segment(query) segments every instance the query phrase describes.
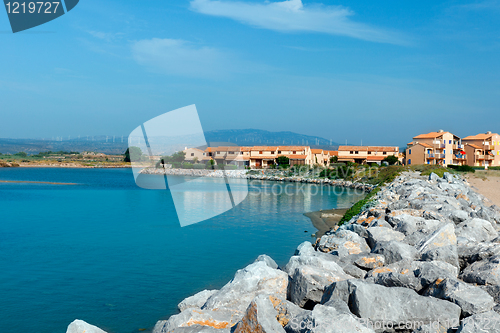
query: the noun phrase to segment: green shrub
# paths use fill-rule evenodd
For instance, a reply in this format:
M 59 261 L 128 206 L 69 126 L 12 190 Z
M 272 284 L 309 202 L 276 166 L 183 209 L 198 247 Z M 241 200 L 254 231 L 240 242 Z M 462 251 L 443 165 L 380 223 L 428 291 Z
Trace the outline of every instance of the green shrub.
M 183 162 L 182 164 L 182 168 L 185 169 L 193 169 L 193 164 L 188 162 Z
M 206 167 L 206 165 L 198 163 L 194 164 L 193 165 L 193 169 L 205 169 Z
M 236 165 L 226 165 L 225 168 L 225 170 L 237 170 L 238 168 L 238 166 Z
M 461 172 L 468 172 L 475 173 L 475 169 L 473 167 L 466 165 L 459 165 L 461 166 L 455 165 L 449 165 L 448 168 Z

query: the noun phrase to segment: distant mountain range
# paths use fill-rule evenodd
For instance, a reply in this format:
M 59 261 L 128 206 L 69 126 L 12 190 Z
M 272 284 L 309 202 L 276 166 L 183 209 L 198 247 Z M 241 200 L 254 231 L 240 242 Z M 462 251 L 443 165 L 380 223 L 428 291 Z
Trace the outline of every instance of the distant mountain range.
M 0 153 L 6 154 L 7 153 L 12 154 L 23 151 L 29 154 L 35 154 L 46 151 L 70 151 L 79 152 L 88 151 L 101 152 L 107 154 L 123 154 L 127 148 L 127 136 L 86 136 L 77 138 L 63 140 L 21 139 L 0 139 Z M 267 145 L 306 145 L 315 148 L 334 150 L 338 149 L 338 143 L 320 137 L 304 135 L 291 132 L 272 132 L 263 130 L 251 129 L 244 129 L 240 130 L 218 130 L 205 132 L 205 136 L 206 140 L 210 146 L 229 144 L 244 146 Z

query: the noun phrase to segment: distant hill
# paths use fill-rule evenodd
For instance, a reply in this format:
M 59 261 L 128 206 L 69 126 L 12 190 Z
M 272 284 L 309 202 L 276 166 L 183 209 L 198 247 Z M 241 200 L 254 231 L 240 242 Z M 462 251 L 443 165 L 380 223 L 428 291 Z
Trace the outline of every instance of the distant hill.
M 315 148 L 330 149 L 338 149 L 339 144 L 330 140 L 321 137 L 304 135 L 288 131 L 282 132 L 273 132 L 255 129 L 243 129 L 239 130 L 219 130 L 209 131 L 205 133 L 206 140 L 211 145 L 216 142 L 228 142 L 242 146 L 267 145 L 307 145 Z
M 127 136 L 86 136 L 84 137 L 62 140 L 22 139 L 0 139 L 0 153 L 6 154 L 7 153 L 12 154 L 23 151 L 29 154 L 35 154 L 46 151 L 70 151 L 79 152 L 88 151 L 101 152 L 107 154 L 123 154 L 127 148 Z M 242 146 L 267 145 L 306 145 L 314 148 L 329 149 L 334 150 L 338 148 L 338 144 L 324 138 L 299 134 L 291 132 L 273 132 L 255 129 L 244 129 L 242 130 L 218 130 L 205 132 L 205 137 L 207 142 L 210 146 L 221 145 L 229 143 Z

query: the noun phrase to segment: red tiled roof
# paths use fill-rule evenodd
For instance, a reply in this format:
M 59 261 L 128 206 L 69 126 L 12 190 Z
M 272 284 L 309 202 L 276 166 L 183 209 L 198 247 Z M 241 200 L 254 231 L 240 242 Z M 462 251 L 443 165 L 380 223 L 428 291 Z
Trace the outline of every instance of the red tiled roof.
M 484 133 L 486 134 L 480 134 L 472 136 L 469 136 L 463 139 L 464 140 L 483 140 L 488 139 L 495 135 L 499 135 L 495 133 L 489 133 L 491 134 Z
M 446 133 L 451 133 L 449 132 L 432 132 L 425 134 L 421 134 L 412 138 L 415 140 L 416 139 L 430 139 L 439 137 Z
M 290 159 L 305 159 L 308 157 L 305 155 L 295 155 L 291 154 L 293 155 L 284 155 L 286 156 Z
M 319 154 L 323 153 L 323 150 L 321 149 L 311 149 L 311 152 L 314 154 Z
M 398 147 L 380 146 L 340 146 L 338 151 L 366 151 L 387 152 L 396 152 L 400 149 Z

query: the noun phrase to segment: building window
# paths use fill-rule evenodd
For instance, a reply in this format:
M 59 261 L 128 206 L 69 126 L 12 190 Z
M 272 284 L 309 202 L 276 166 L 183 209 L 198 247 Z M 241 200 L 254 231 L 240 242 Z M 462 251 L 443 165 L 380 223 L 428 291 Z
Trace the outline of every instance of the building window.
M 453 143 L 452 142 L 452 140 L 449 140 L 449 144 Z
M 408 164 L 411 164 L 411 159 L 409 159 L 408 162 Z
M 387 152 L 383 152 L 383 155 L 387 155 Z
M 230 154 L 234 154 L 234 152 L 227 152 Z
M 281 154 L 281 151 L 278 151 L 278 154 Z
M 371 155 L 373 153 L 370 151 L 368 151 L 368 154 Z
M 446 150 L 443 150 L 443 154 L 446 154 Z
M 359 151 L 356 151 L 355 154 L 359 154 Z
M 275 152 L 273 151 L 271 151 L 271 154 L 275 154 Z
M 354 152 L 352 151 L 350 151 L 350 154 L 354 154 Z
M 296 151 L 293 151 L 293 154 L 296 154 Z
M 410 148 L 409 151 L 410 156 L 412 153 Z
M 259 151 L 259 154 L 263 154 L 263 152 L 261 151 Z
M 191 153 L 191 156 L 194 156 L 194 153 Z

